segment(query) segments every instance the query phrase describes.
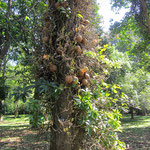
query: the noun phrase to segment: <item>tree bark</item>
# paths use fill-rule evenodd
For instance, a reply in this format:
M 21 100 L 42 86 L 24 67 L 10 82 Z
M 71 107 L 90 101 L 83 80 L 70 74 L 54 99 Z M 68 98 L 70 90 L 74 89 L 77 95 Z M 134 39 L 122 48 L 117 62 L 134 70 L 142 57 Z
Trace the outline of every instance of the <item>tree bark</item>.
M 16 119 L 19 115 L 19 111 L 18 113 L 19 110 L 18 105 L 18 99 L 15 106 L 15 112 L 14 116 Z
M 3 107 L 2 100 L 0 100 L 0 121 L 3 121 Z
M 134 119 L 133 107 L 130 107 L 130 109 L 131 119 Z
M 44 17 L 42 35 L 43 48 L 42 53 L 43 58 L 41 64 L 42 67 L 39 69 L 42 77 L 49 82 L 54 82 L 58 85 L 64 85 L 64 89 L 62 93 L 58 96 L 59 98 L 54 97 L 49 94 L 51 97 L 45 100 L 51 104 L 50 109 L 52 121 L 51 129 L 50 150 L 79 150 L 82 146 L 85 133 L 85 129 L 81 128 L 78 117 L 84 117 L 83 110 L 75 110 L 75 104 L 73 98 L 76 94 L 79 94 L 80 89 L 85 87 L 82 83 L 83 80 L 78 79 L 78 71 L 85 66 L 85 67 L 89 65 L 89 60 L 85 58 L 84 52 L 84 48 L 92 49 L 92 42 L 86 43 L 87 40 L 91 41 L 92 39 L 91 34 L 94 36 L 94 30 L 92 30 L 92 26 L 88 20 L 83 20 L 82 17 L 85 19 L 92 18 L 90 13 L 94 12 L 93 11 L 93 7 L 90 9 L 88 9 L 88 5 L 89 5 L 87 0 L 82 1 L 68 0 L 67 1 L 49 0 L 48 10 L 45 12 Z M 93 33 L 86 31 L 80 30 L 80 28 L 87 26 Z M 67 83 L 66 78 L 69 75 L 71 75 L 73 79 L 70 83 L 71 84 Z M 74 49 L 79 46 L 83 51 L 79 52 Z M 91 5 L 93 5 L 93 1 L 89 1 Z M 54 71 L 52 70 L 52 66 L 54 66 Z M 91 38 L 88 38 L 90 34 Z M 57 94 L 54 92 L 55 96 Z
M 79 137 L 79 128 L 78 130 L 75 126 L 74 127 L 70 121 L 71 117 L 73 113 L 73 103 L 71 95 L 69 89 L 65 89 L 60 97 L 55 104 L 54 108 L 52 110 L 52 115 L 53 125 L 51 128 L 51 135 L 50 150 L 79 150 L 80 147 L 79 142 L 77 142 L 80 139 L 82 141 L 80 137 L 83 135 L 80 135 Z M 78 140 L 77 140 L 76 136 L 78 136 Z
M 150 20 L 148 12 L 147 3 L 146 5 L 146 0 L 140 0 L 141 2 L 141 3 L 143 10 L 144 15 L 146 23 L 144 26 L 145 26 L 148 33 L 149 35 L 150 33 Z

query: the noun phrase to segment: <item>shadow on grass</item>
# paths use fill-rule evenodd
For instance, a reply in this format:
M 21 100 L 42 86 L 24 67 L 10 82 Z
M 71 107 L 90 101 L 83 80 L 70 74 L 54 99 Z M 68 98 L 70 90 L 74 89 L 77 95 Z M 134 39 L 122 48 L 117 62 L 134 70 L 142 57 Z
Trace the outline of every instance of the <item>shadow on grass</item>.
M 131 150 L 150 150 L 150 116 L 135 116 L 135 119 L 130 119 L 129 116 L 128 116 L 121 119 L 123 127 L 123 132 L 119 134 L 119 136 L 120 140 L 124 142 L 128 145 L 129 145 L 130 149 Z
M 7 125 L 3 124 L 2 126 L 0 123 L 0 150 L 49 150 L 49 144 L 50 134 L 51 133 L 37 130 L 34 130 L 29 127 L 31 126 L 27 124 L 23 125 Z
M 121 140 L 122 141 L 123 141 L 128 145 L 130 146 L 131 150 L 150 150 L 150 127 L 146 127 L 148 128 L 129 128 L 125 129 L 122 133 L 121 132 L 119 136 Z

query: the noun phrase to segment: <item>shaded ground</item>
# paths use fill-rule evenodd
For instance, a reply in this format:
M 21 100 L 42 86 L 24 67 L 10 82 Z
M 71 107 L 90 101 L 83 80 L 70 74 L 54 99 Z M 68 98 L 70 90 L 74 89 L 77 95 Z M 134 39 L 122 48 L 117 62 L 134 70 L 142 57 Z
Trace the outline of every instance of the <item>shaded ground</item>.
M 125 142 L 128 148 L 128 150 L 150 150 L 150 116 L 135 116 L 135 119 L 130 119 L 130 116 L 125 116 L 122 120 L 123 132 L 119 134 L 120 140 Z
M 15 120 L 12 116 L 8 116 L 4 118 L 4 121 L 1 121 L 0 124 L 0 150 L 48 150 L 49 148 L 49 142 L 48 144 L 49 138 L 49 134 L 48 132 L 44 133 L 43 131 L 36 130 L 32 130 L 29 125 L 28 117 L 26 116 L 21 116 L 21 118 L 16 118 Z

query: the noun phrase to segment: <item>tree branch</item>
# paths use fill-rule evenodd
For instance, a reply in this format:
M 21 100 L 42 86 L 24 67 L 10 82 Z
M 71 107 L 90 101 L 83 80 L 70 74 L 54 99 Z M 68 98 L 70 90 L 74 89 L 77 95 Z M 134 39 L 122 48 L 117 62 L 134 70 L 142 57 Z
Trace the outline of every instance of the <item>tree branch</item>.
M 145 17 L 145 19 L 147 23 L 147 31 L 150 35 L 150 21 L 147 7 L 146 0 L 140 0 L 143 8 L 143 12 Z

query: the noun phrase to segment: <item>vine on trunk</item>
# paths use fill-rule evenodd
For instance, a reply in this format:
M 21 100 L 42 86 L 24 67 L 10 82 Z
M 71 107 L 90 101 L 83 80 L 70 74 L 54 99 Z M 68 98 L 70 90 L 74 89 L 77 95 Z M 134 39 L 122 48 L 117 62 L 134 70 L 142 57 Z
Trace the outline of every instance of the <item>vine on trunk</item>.
M 40 98 L 47 103 L 50 110 L 52 120 L 51 123 L 51 133 L 50 150 L 68 150 L 91 149 L 102 149 L 107 145 L 106 147 L 111 148 L 110 143 L 104 144 L 108 139 L 100 138 L 104 134 L 100 131 L 100 127 L 96 127 L 99 121 L 104 120 L 99 118 L 102 113 L 97 106 L 95 102 L 100 94 L 95 99 L 93 94 L 91 94 L 97 87 L 95 81 L 101 80 L 103 75 L 102 68 L 102 63 L 101 59 L 92 56 L 101 56 L 100 50 L 97 51 L 95 48 L 98 42 L 98 38 L 94 24 L 92 24 L 94 16 L 94 8 L 95 0 L 70 0 L 66 1 L 62 0 L 49 0 L 49 4 L 43 18 L 42 40 L 43 48 L 39 54 L 36 54 L 36 59 L 35 63 L 38 64 L 36 70 L 37 78 L 48 81 L 46 82 L 54 87 L 50 90 L 46 90 L 47 86 L 40 94 Z M 106 118 L 108 118 L 106 111 L 105 114 Z M 89 117 L 89 113 L 94 116 Z M 95 73 L 99 74 L 96 77 Z

